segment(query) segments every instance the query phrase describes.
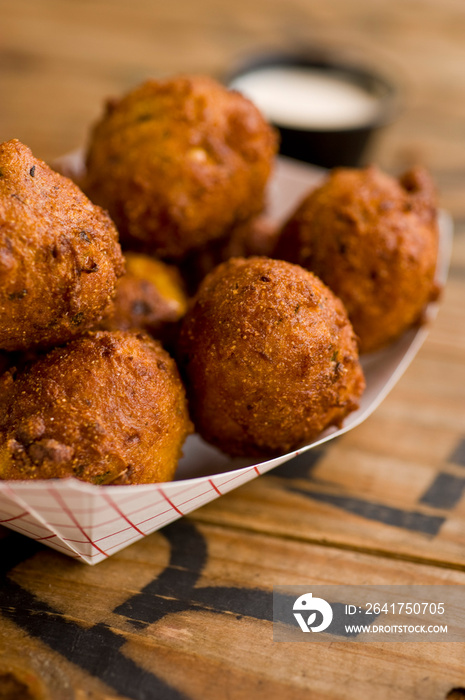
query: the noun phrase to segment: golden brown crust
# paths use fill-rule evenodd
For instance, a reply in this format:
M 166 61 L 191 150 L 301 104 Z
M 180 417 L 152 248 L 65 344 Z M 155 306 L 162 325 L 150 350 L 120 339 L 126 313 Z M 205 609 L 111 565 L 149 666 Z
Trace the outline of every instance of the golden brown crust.
M 237 92 L 228 90 L 210 78 L 202 76 L 182 76 L 159 81 L 150 80 L 120 99 L 109 102 L 105 114 L 93 130 L 87 156 L 87 175 L 85 189 L 93 200 L 108 209 L 118 228 L 124 244 L 131 249 L 144 250 L 160 258 L 181 259 L 187 252 L 223 235 L 231 227 L 257 214 L 263 207 L 264 191 L 277 147 L 277 136 L 253 104 Z
M 174 362 L 158 342 L 141 333 L 99 331 L 87 334 L 62 348 L 56 348 L 19 372 L 7 371 L 0 379 L 0 479 L 30 479 L 74 477 L 97 484 L 110 483 L 143 483 L 169 480 L 173 477 L 185 437 L 191 431 L 184 391 Z
M 428 173 L 419 167 L 408 172 L 398 181 L 384 174 L 373 166 L 362 170 L 335 169 L 323 185 L 308 195 L 283 227 L 274 256 L 299 264 L 315 273 L 342 299 L 359 339 L 361 352 L 373 351 L 390 343 L 409 327 L 420 319 L 425 306 L 435 295 L 434 278 L 437 258 L 438 236 L 434 188 Z
M 134 253 L 125 253 L 126 274 L 118 280 L 115 296 L 109 311 L 98 325 L 101 330 L 127 330 L 136 328 L 145 329 L 152 337 L 162 340 L 169 340 L 173 328 L 184 314 L 187 307 L 187 298 L 184 291 L 182 279 L 177 268 L 145 255 Z
M 123 261 L 115 227 L 106 213 L 91 203 L 74 183 L 53 171 L 43 162 L 33 157 L 31 150 L 16 140 L 0 144 L 0 348 L 10 351 L 38 347 L 48 347 L 65 342 L 79 335 L 101 318 L 111 298 L 117 279 L 124 271 Z
M 299 267 L 285 262 L 254 257 L 247 259 L 232 259 L 213 270 L 204 280 L 182 324 L 179 345 L 180 362 L 185 372 L 192 415 L 197 431 L 207 440 L 230 454 L 265 457 L 291 450 L 309 442 L 330 425 L 338 425 L 349 412 L 355 409 L 365 386 L 354 335 L 342 304 L 315 276 Z

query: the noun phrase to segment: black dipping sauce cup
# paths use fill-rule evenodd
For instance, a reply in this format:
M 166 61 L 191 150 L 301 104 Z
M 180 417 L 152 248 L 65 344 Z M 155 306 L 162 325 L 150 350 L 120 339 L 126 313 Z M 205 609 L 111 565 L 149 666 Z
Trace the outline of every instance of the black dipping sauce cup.
M 393 120 L 398 110 L 398 91 L 390 81 L 366 68 L 344 63 L 340 60 L 319 52 L 314 54 L 268 54 L 247 61 L 227 76 L 225 81 L 229 87 L 242 92 L 257 105 L 269 122 L 279 130 L 281 140 L 279 153 L 292 158 L 328 168 L 340 166 L 355 167 L 362 165 L 365 152 L 374 135 Z M 288 119 L 273 115 L 273 109 L 268 109 L 260 104 L 260 100 L 251 83 L 259 85 L 261 76 L 266 76 L 268 88 L 272 83 L 273 72 L 277 69 L 281 72 L 280 83 L 287 71 L 296 69 L 300 76 L 310 75 L 321 83 L 327 81 L 328 85 L 345 85 L 348 90 L 365 97 L 371 106 L 366 114 L 360 114 L 358 121 L 352 114 L 345 125 L 343 112 L 325 123 L 322 119 L 313 124 L 311 113 L 308 120 Z M 286 111 L 288 116 L 293 110 L 287 94 L 281 98 L 287 100 Z M 308 84 L 305 98 L 309 101 L 311 94 L 311 84 Z M 279 85 L 277 81 L 275 99 L 279 102 Z M 319 97 L 321 107 L 321 93 Z

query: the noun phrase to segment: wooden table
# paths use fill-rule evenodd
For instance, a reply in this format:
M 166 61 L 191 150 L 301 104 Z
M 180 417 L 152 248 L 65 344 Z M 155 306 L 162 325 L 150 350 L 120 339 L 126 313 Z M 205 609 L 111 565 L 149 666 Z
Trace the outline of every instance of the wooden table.
M 322 644 L 275 643 L 272 638 L 271 593 L 273 585 L 330 583 L 373 584 L 465 584 L 465 130 L 465 6 L 461 0 L 392 0 L 387 4 L 363 0 L 237 0 L 231 3 L 208 0 L 168 2 L 108 0 L 74 3 L 69 0 L 17 0 L 2 6 L 0 28 L 0 140 L 18 137 L 47 161 L 82 144 L 107 95 L 119 94 L 149 76 L 190 70 L 220 75 L 243 55 L 261 48 L 324 44 L 393 74 L 404 90 L 404 107 L 395 124 L 385 130 L 371 151 L 370 159 L 394 174 L 417 161 L 429 166 L 440 188 L 442 205 L 455 217 L 456 229 L 452 266 L 440 313 L 422 350 L 392 393 L 365 424 L 319 451 L 306 454 L 133 545 L 95 567 L 85 566 L 3 528 L 0 541 L 0 699 L 100 700 L 104 698 L 229 700 L 322 698 L 435 699 L 465 697 L 465 644 L 380 644 L 336 641 Z

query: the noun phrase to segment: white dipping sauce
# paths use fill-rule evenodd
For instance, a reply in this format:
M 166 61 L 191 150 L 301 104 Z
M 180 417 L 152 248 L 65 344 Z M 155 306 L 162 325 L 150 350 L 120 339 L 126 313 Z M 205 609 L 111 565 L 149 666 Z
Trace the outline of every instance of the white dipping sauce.
M 237 90 L 253 101 L 267 119 L 276 125 L 304 129 L 315 128 L 321 130 L 331 130 L 365 125 L 378 116 L 380 104 L 377 98 L 359 86 L 327 71 L 316 68 L 290 67 L 262 68 L 240 76 L 233 81 L 230 87 Z

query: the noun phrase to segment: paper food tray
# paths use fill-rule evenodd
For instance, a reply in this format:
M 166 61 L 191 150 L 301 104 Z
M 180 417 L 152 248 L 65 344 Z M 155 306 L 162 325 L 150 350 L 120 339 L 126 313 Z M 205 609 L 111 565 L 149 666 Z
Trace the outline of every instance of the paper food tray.
M 395 343 L 384 350 L 361 357 L 367 385 L 359 409 L 348 416 L 341 429 L 329 428 L 316 440 L 297 451 L 260 463 L 242 459 L 231 459 L 206 444 L 196 434 L 187 439 L 175 481 L 158 484 L 122 486 L 97 486 L 71 478 L 39 481 L 0 481 L 0 523 L 70 556 L 90 564 L 100 562 L 119 550 L 216 498 L 306 451 L 347 432 L 366 419 L 382 401 L 411 362 L 427 335 L 429 326 L 437 311 L 437 303 L 428 306 L 428 324 L 409 330 Z M 269 193 L 269 216 L 274 222 L 285 219 L 305 193 L 321 179 L 324 171 L 279 157 Z M 440 285 L 445 283 L 449 264 L 453 226 L 449 215 L 440 212 L 440 245 L 437 276 Z M 61 160 L 60 170 L 75 175 L 82 167 L 82 158 L 78 152 Z

